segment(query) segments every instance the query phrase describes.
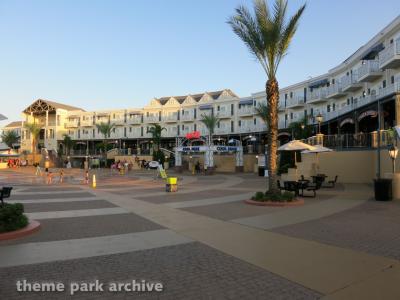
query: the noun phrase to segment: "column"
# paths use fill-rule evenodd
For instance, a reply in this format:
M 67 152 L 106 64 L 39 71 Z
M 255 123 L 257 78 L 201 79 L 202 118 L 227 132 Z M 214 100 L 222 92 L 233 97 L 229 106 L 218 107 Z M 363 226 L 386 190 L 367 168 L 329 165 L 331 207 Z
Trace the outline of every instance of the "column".
M 396 95 L 395 98 L 395 126 L 400 125 L 400 95 Z
M 48 109 L 46 112 L 45 126 L 45 130 L 44 139 L 45 139 L 44 146 L 45 148 L 49 148 L 48 141 L 49 140 L 50 140 L 48 128 Z
M 355 132 L 356 134 L 359 133 L 359 126 L 358 115 L 359 115 L 357 111 L 355 111 L 353 116 L 355 127 Z
M 243 148 L 240 146 L 238 146 L 235 154 L 236 164 L 235 171 L 238 172 L 242 172 L 244 171 L 243 162 Z

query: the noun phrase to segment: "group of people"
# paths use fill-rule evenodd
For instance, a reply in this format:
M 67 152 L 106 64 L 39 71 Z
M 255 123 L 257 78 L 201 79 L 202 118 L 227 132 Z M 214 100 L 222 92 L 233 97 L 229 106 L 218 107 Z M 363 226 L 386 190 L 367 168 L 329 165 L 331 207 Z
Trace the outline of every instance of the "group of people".
M 112 172 L 117 171 L 121 174 L 125 174 L 126 173 L 132 169 L 133 165 L 130 161 L 129 164 L 126 160 L 122 161 L 119 160 L 117 161 L 111 165 L 111 170 Z
M 44 170 L 45 180 L 48 185 L 53 183 L 53 178 L 54 174 L 47 166 Z M 64 177 L 65 173 L 63 168 L 61 168 L 58 170 L 59 178 L 58 183 L 63 183 L 64 181 Z M 36 168 L 35 175 L 38 176 L 43 176 L 42 168 L 40 167 L 39 163 L 35 163 L 34 166 Z
M 26 159 L 9 159 L 5 162 L 7 162 L 7 166 L 10 168 L 15 168 L 27 166 L 28 163 Z

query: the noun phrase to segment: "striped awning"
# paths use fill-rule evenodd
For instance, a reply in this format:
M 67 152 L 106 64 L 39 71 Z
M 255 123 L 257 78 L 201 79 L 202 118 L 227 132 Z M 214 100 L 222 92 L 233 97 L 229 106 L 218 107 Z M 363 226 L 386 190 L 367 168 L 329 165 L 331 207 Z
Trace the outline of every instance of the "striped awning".
M 203 105 L 199 106 L 199 109 L 202 110 L 212 109 L 213 107 L 213 105 L 209 104 L 205 104 L 207 105 Z
M 330 81 L 327 79 L 323 79 L 321 80 L 320 80 L 313 82 L 309 84 L 309 88 L 316 88 L 327 84 Z
M 250 100 L 240 100 L 239 103 L 241 105 L 253 105 L 253 99 L 248 99 Z
M 376 45 L 367 50 L 363 55 L 361 59 L 362 60 L 371 60 L 375 59 L 379 52 L 383 50 L 385 48 L 383 44 L 384 43 L 380 43 Z

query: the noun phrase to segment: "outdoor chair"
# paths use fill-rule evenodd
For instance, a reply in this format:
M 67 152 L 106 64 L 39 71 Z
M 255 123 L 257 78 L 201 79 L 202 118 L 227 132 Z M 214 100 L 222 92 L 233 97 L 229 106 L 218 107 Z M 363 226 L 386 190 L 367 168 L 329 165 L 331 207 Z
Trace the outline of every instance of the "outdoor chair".
M 0 191 L 0 197 L 1 205 L 4 205 L 4 200 L 5 198 L 9 198 L 11 194 L 11 190 L 14 188 L 10 187 L 3 187 Z
M 313 192 L 313 196 L 305 196 L 303 192 L 303 195 L 301 196 L 306 197 L 314 197 L 315 199 L 316 195 L 316 191 L 320 189 L 322 185 L 322 182 L 320 181 L 315 181 L 317 182 L 313 184 L 309 184 L 305 189 L 307 191 L 311 191 Z
M 329 185 L 325 186 L 323 187 L 330 188 L 334 188 L 336 184 L 338 179 L 338 175 L 337 174 L 333 180 L 330 180 L 326 183 Z
M 280 180 L 277 180 L 277 185 L 280 191 L 285 190 L 285 187 L 282 186 Z

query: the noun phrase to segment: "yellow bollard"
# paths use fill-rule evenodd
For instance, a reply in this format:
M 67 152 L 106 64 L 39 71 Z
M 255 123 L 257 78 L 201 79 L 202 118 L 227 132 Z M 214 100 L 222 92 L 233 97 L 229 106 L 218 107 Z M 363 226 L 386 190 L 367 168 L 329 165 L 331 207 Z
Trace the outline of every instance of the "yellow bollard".
M 97 186 L 96 182 L 96 178 L 95 174 L 93 174 L 92 185 L 93 188 L 96 188 L 96 184 Z

